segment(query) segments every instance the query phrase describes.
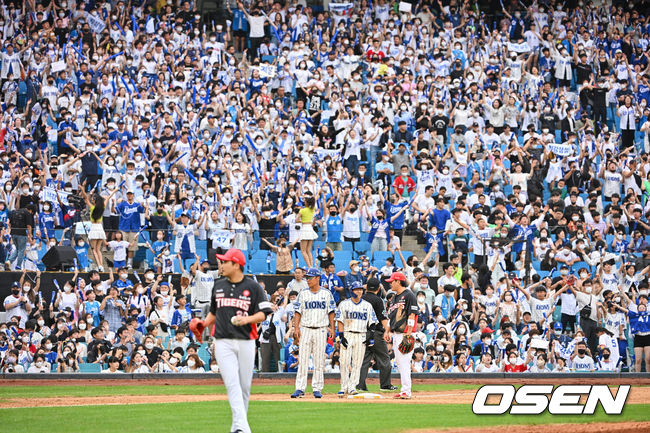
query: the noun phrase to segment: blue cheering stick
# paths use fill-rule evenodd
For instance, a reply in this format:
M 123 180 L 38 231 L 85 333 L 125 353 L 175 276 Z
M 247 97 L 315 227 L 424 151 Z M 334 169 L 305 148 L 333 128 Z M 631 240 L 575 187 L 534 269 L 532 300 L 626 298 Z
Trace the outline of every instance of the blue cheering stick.
M 462 313 L 460 309 L 459 309 L 455 316 L 453 321 L 456 322 L 452 327 L 452 331 L 453 331 L 457 328 L 460 323 L 458 320 L 461 314 Z
M 54 278 L 53 283 L 55 286 L 56 290 L 52 290 L 51 303 L 49 304 L 54 305 L 57 293 L 60 291 L 60 288 L 57 280 L 55 279 Z
M 112 60 L 112 59 L 117 57 L 125 53 L 123 52 L 125 51 L 122 51 L 107 58 L 106 61 Z
M 200 186 L 200 184 L 198 180 L 196 178 L 188 169 L 184 169 L 184 170 L 186 174 L 190 179 L 191 180 L 196 183 L 196 184 Z
M 132 94 L 132 92 L 130 88 L 128 86 L 123 76 L 120 76 L 120 79 L 126 89 L 129 94 Z
M 188 152 L 185 152 L 183 153 L 171 163 L 170 162 L 170 167 L 172 166 L 183 158 L 187 153 Z

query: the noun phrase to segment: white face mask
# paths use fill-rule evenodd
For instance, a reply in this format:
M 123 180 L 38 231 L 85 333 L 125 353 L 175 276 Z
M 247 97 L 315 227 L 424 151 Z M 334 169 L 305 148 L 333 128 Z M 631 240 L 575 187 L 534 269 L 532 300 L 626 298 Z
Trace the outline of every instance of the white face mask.
M 142 354 L 140 355 L 144 356 L 146 355 L 146 351 L 144 350 L 138 350 L 137 353 Z
M 45 321 L 43 320 L 38 320 L 38 326 L 42 326 L 41 327 L 45 325 Z
M 193 368 L 195 365 L 195 361 L 191 359 L 187 361 L 187 365 L 188 367 Z
M 152 350 L 154 348 L 154 344 L 152 343 L 147 343 L 146 342 L 145 347 L 148 350 Z
M 210 366 L 210 370 L 215 373 L 218 372 L 218 365 L 214 364 Z
M 86 325 L 85 323 L 81 323 L 80 325 L 79 323 L 79 328 L 80 330 L 84 330 L 86 329 Z
M 458 330 L 458 334 L 460 335 L 464 335 L 466 333 L 466 329 L 465 328 L 461 328 Z
M 512 365 L 516 364 L 517 359 L 516 357 L 513 357 L 509 358 L 509 360 L 510 364 L 514 364 Z
M 45 349 L 49 351 L 50 350 L 52 349 L 53 345 L 50 343 L 46 343 L 45 345 Z

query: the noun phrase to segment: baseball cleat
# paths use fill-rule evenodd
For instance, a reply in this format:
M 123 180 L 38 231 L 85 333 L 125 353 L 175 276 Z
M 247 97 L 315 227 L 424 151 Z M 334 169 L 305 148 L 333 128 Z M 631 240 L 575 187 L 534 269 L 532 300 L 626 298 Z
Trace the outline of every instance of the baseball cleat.
M 353 390 L 349 392 L 349 395 L 357 395 L 360 393 L 356 390 Z
M 380 391 L 387 392 L 389 392 L 397 390 L 397 387 L 393 385 L 388 386 L 390 387 L 384 388 L 380 388 Z
M 345 396 L 345 392 L 341 390 L 341 392 L 340 390 L 337 394 L 339 398 L 343 398 Z
M 319 391 L 314 391 L 313 394 L 314 398 L 322 398 L 322 393 Z
M 396 394 L 395 393 L 394 398 L 399 399 L 410 399 L 411 397 L 411 396 L 404 392 L 400 392 L 402 393 Z
M 304 396 L 304 392 L 300 390 L 296 390 L 292 395 L 291 393 L 291 398 L 302 398 Z
M 357 388 L 357 391 L 362 392 L 368 392 L 368 389 L 366 388 Z

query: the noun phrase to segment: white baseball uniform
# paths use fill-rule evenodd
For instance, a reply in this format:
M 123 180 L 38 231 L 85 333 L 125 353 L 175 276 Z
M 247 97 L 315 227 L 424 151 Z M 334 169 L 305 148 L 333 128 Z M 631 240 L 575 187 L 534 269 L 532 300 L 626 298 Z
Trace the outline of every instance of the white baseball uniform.
M 312 378 L 312 385 L 313 391 L 322 391 L 324 384 L 324 364 L 329 322 L 329 314 L 335 312 L 336 306 L 332 293 L 328 290 L 321 288 L 316 293 L 309 290 L 302 290 L 294 303 L 294 314 L 300 314 L 299 364 L 296 379 L 296 390 L 304 391 L 306 387 L 309 361 L 310 355 L 313 360 L 314 370 Z
M 347 299 L 340 303 L 336 312 L 336 321 L 343 324 L 344 335 L 347 341 L 348 347 L 341 346 L 340 364 L 341 376 L 341 390 L 344 392 L 350 392 L 354 391 L 359 381 L 360 371 L 365 353 L 366 346 L 364 343 L 366 336 L 368 327 L 373 324 L 378 323 L 377 317 L 371 304 L 362 299 L 357 304 L 351 299 Z

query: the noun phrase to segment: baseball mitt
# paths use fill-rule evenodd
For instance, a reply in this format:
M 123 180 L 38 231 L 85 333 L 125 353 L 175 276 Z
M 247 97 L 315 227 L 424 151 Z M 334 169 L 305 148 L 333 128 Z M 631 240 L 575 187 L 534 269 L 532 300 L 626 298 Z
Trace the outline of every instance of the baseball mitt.
M 402 354 L 406 354 L 411 352 L 414 348 L 415 340 L 413 336 L 411 335 L 405 335 L 402 340 L 398 347 L 398 349 Z
M 204 321 L 198 318 L 194 318 L 190 321 L 189 328 L 192 332 L 199 343 L 203 342 L 202 341 L 202 334 L 205 328 L 205 324 Z

